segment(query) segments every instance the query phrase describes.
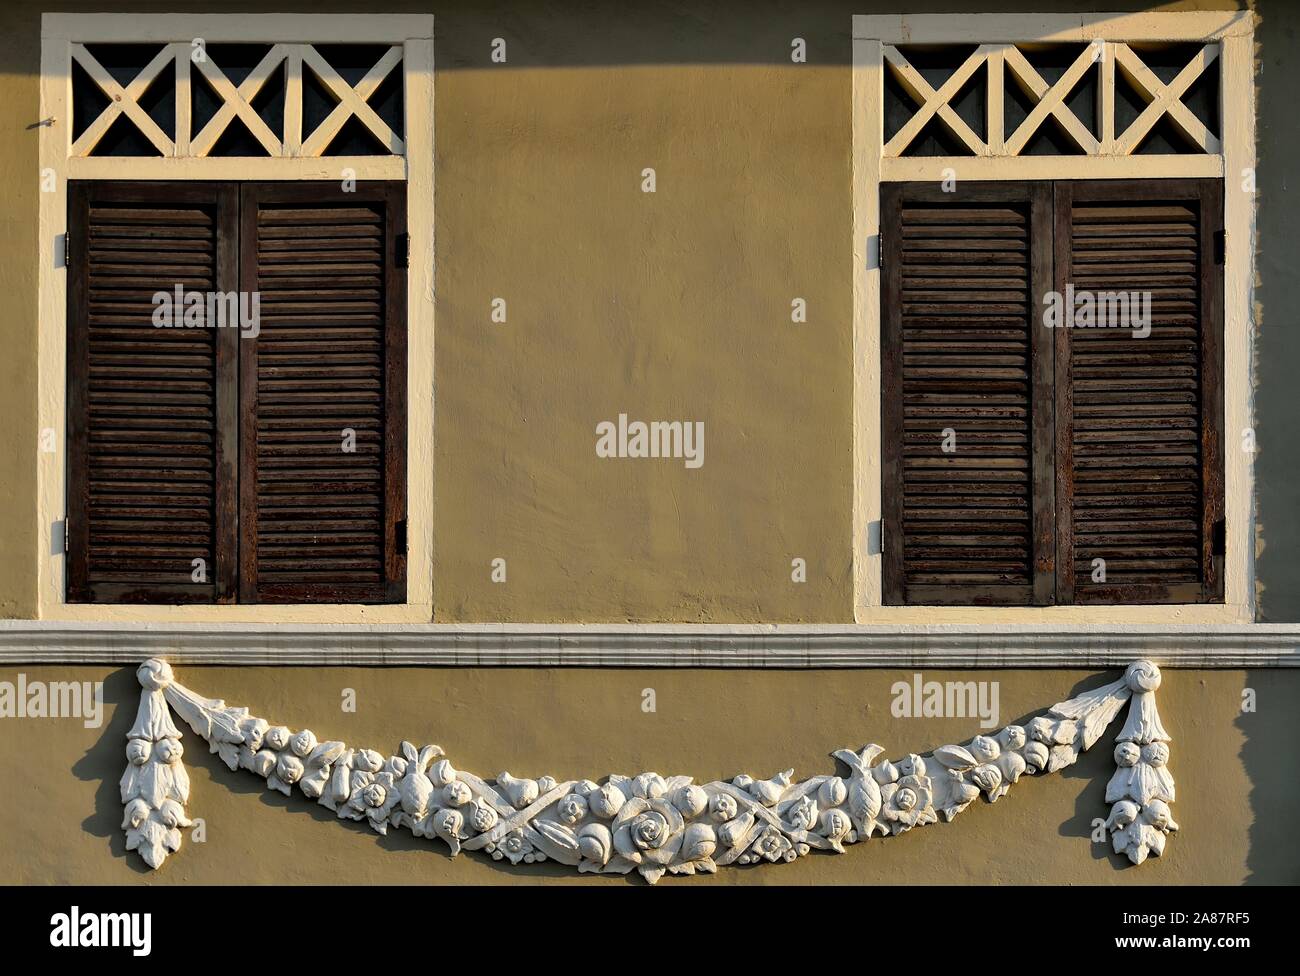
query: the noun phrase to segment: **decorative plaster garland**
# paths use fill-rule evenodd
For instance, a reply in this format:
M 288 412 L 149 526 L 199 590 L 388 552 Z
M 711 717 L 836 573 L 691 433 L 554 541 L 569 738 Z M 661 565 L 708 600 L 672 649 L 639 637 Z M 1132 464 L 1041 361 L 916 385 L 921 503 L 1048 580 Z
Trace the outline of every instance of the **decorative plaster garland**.
M 1149 660 L 1131 663 L 1120 680 L 1056 705 L 1027 723 L 896 762 L 878 761 L 882 746 L 835 751 L 849 775 L 820 775 L 795 783 L 791 768 L 763 781 L 747 775 L 698 786 L 688 776 L 610 775 L 603 786 L 589 780 L 560 782 L 548 776 L 535 780 L 499 773 L 493 781 L 453 768 L 440 747 L 402 742 L 397 756 L 318 740 L 312 731 L 275 726 L 223 701 L 202 698 L 177 682 L 164 660 L 150 659 L 136 671 L 144 692 L 126 750 L 129 763 L 120 783 L 127 845 L 155 869 L 180 846 L 190 788 L 178 731 L 168 710 L 169 704 L 231 769 L 244 768 L 266 779 L 268 787 L 291 796 L 294 787 L 343 818 L 366 822 L 382 835 L 392 826 L 447 843 L 452 854 L 475 849 L 515 864 L 554 860 L 586 872 L 626 874 L 636 869 L 651 884 L 666 874 L 714 873 L 719 865 L 791 861 L 816 849 L 844 852 L 844 845 L 953 818 L 982 795 L 994 803 L 1023 775 L 1069 767 L 1096 742 L 1127 700 L 1132 699 L 1114 754 L 1118 767 L 1106 789 L 1112 846 L 1136 864 L 1163 852 L 1167 833 L 1178 829 L 1170 813 L 1175 787 L 1168 769 L 1169 738 L 1158 717 L 1154 695 L 1161 673 Z

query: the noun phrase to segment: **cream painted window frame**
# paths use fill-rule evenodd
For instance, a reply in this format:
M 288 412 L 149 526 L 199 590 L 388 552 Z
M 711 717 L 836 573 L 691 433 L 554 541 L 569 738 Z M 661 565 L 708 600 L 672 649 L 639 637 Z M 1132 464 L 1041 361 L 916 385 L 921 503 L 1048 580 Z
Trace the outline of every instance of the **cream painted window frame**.
M 1087 627 L 1105 624 L 1242 624 L 1254 620 L 1254 456 L 1239 448 L 1240 433 L 1253 425 L 1252 367 L 1255 195 L 1243 189 L 1255 166 L 1254 23 L 1251 12 L 1160 12 L 1101 14 L 854 15 L 853 24 L 852 106 L 854 239 L 854 605 L 857 624 L 920 625 L 1068 624 Z M 1223 179 L 1226 240 L 1224 298 L 1225 515 L 1228 528 L 1224 604 L 1149 606 L 1061 606 L 1000 608 L 884 606 L 880 531 L 882 510 L 880 277 L 878 263 L 880 188 L 884 182 L 941 180 L 949 167 L 968 180 L 1112 179 L 1207 177 Z M 954 157 L 887 157 L 883 145 L 885 47 L 902 44 L 956 44 L 1087 43 L 1095 41 L 1137 42 L 1190 41 L 1219 44 L 1221 129 L 1218 151 L 1188 155 L 1118 155 L 1114 151 L 1082 156 L 1013 156 L 995 143 L 987 155 Z
M 39 620 L 162 624 L 213 623 L 394 624 L 427 622 L 433 618 L 433 527 L 434 225 L 433 16 L 427 15 L 210 14 L 46 14 L 42 18 L 39 156 L 43 188 L 39 208 L 38 427 L 53 432 L 57 451 L 37 453 L 38 498 L 37 615 Z M 408 398 L 407 502 L 408 536 L 406 603 L 393 605 L 87 605 L 66 603 L 64 545 L 66 464 L 63 441 L 66 428 L 66 270 L 63 259 L 68 179 L 193 180 L 340 180 L 345 167 L 359 180 L 405 180 L 410 254 L 407 290 Z M 71 47 L 78 43 L 190 43 L 198 37 L 206 43 L 384 43 L 402 46 L 404 125 L 402 155 L 352 157 L 286 156 L 261 158 L 163 156 L 145 158 L 71 155 Z

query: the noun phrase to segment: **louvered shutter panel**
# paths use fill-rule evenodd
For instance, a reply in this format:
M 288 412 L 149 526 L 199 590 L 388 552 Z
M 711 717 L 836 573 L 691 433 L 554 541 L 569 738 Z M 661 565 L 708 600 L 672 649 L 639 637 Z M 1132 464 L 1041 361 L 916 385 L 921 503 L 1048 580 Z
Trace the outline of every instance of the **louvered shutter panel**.
M 1051 404 L 1051 333 L 1037 325 L 1037 302 L 1050 283 L 1050 188 L 1039 184 L 962 184 L 954 194 L 932 185 L 887 184 L 882 188 L 883 492 L 884 601 L 888 604 L 1043 604 L 1053 600 L 1054 542 Z
M 1115 327 L 1065 328 L 1057 336 L 1058 488 L 1059 522 L 1058 589 L 1064 601 L 1080 603 L 1183 603 L 1223 600 L 1222 277 L 1214 241 L 1222 219 L 1221 186 L 1211 180 L 1058 183 L 1056 187 L 1056 290 L 1072 285 L 1077 292 L 1150 293 L 1150 335 L 1136 338 L 1132 329 Z
M 235 578 L 234 443 L 222 431 L 235 432 L 235 350 L 231 330 L 202 327 L 154 327 L 156 293 L 230 291 L 236 287 L 237 193 L 215 185 L 72 183 L 69 196 L 68 439 L 68 538 L 67 589 L 69 602 L 212 602 L 233 599 Z
M 398 184 L 358 184 L 355 193 L 318 185 L 247 184 L 243 187 L 242 272 L 245 287 L 260 293 L 260 335 L 241 341 L 241 599 L 245 602 L 401 602 L 405 597 L 405 272 L 398 267 L 398 241 L 405 233 L 404 187 Z M 349 431 L 355 435 L 355 450 L 344 450 Z

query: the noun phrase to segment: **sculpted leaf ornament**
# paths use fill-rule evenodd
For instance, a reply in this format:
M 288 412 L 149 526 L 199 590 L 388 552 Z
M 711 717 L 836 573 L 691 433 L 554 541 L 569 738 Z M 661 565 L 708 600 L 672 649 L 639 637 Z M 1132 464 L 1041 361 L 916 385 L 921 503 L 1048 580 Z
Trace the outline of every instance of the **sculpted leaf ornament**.
M 1105 822 L 1114 851 L 1136 864 L 1164 853 L 1167 837 L 1179 828 L 1171 813 L 1175 786 L 1169 769 L 1170 741 L 1155 707 L 1161 671 L 1149 660 L 1132 663 L 1121 679 L 1053 706 L 1029 722 L 890 762 L 879 744 L 833 752 L 845 770 L 798 781 L 790 768 L 762 780 L 742 773 L 730 782 L 697 783 L 689 776 L 609 775 L 604 782 L 515 777 L 505 770 L 489 781 L 455 768 L 441 747 L 402 741 L 394 755 L 319 739 L 311 730 L 280 727 L 220 700 L 202 698 L 177 682 L 167 662 L 152 658 L 136 671 L 143 690 L 137 717 L 128 735 L 126 770 L 120 783 L 127 845 L 155 869 L 180 848 L 190 790 L 174 710 L 230 769 L 247 769 L 287 796 L 297 791 L 345 819 L 366 823 L 380 835 L 395 827 L 446 845 L 452 855 L 474 850 L 517 865 L 553 860 L 589 874 L 639 874 L 652 885 L 667 874 L 711 873 L 728 864 L 787 863 L 816 850 L 843 853 L 846 846 L 951 819 L 977 800 L 998 801 L 1025 775 L 1051 773 L 1070 765 L 1099 739 L 1127 702 L 1130 708 L 1113 752 L 1117 768 L 1104 793 L 1111 810 Z

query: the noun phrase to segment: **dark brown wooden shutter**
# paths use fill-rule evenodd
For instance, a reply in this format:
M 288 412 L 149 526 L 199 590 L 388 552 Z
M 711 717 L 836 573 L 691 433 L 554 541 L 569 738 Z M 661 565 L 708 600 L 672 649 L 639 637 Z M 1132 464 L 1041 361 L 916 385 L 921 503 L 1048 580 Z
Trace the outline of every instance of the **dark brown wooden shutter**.
M 405 233 L 404 187 L 399 184 L 361 184 L 351 193 L 332 185 L 247 184 L 243 185 L 242 278 L 245 288 L 260 292 L 260 336 L 241 340 L 241 599 L 245 602 L 402 602 L 405 594 L 405 271 L 398 267 L 398 246 Z M 355 431 L 355 452 L 342 450 L 346 429 Z
M 1220 181 L 1200 181 L 1116 181 L 1056 184 L 1056 291 L 1151 292 L 1151 333 L 1144 338 L 1123 327 L 1057 329 L 1058 516 L 1059 520 L 1058 589 L 1062 603 L 1184 603 L 1223 600 L 1222 270 L 1216 258 L 1215 235 L 1223 224 Z M 1104 560 L 1105 582 L 1093 581 L 1097 559 Z
M 882 188 L 883 484 L 884 601 L 888 604 L 1044 604 L 1053 601 L 1054 565 L 1050 331 L 1037 326 L 1037 299 L 1050 284 L 1050 188 L 1044 184 L 963 184 L 952 194 L 935 185 L 887 184 Z M 943 451 L 945 429 L 955 434 L 955 451 Z
M 68 368 L 68 598 L 70 602 L 213 602 L 233 599 L 236 573 L 234 492 L 235 340 L 233 330 L 202 327 L 154 327 L 155 293 L 230 291 L 236 289 L 237 195 L 232 188 L 209 184 L 74 183 L 70 186 Z

